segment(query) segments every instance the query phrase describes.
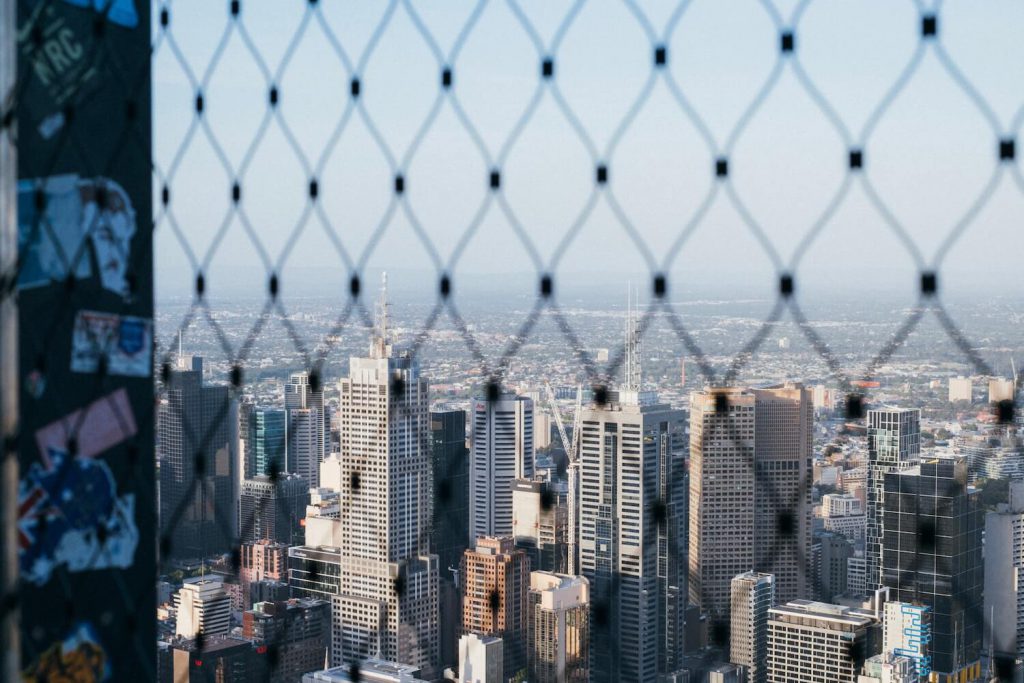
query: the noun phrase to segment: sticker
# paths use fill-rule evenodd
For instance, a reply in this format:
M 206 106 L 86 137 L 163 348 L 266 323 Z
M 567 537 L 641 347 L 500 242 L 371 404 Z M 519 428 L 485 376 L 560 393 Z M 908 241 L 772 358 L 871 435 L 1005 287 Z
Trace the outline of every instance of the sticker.
M 18 210 L 19 252 L 23 259 L 17 285 L 21 290 L 63 282 L 69 277 L 80 279 L 97 277 L 102 287 L 127 299 L 131 293 L 127 276 L 132 238 L 136 232 L 135 213 L 127 194 L 119 184 L 106 178 L 82 179 L 76 174 L 64 174 L 41 179 L 18 181 Z
M 22 672 L 22 680 L 26 683 L 41 683 L 59 681 L 65 681 L 79 683 L 100 683 L 110 680 L 111 672 L 108 655 L 100 643 L 95 630 L 90 624 L 84 622 L 77 625 L 68 637 L 52 645 L 43 652 L 34 663 Z
M 18 533 L 20 578 L 38 585 L 46 584 L 57 567 L 62 565 L 72 572 L 132 566 L 139 536 L 134 519 L 135 494 L 118 496 L 115 481 L 108 465 L 104 460 L 69 456 L 65 451 L 51 450 L 49 454 L 49 467 L 34 462 L 19 484 L 18 509 Z
M 35 436 L 41 459 L 46 467 L 50 467 L 50 452 L 67 452 L 69 438 L 74 437 L 77 449 L 76 456 L 83 458 L 91 458 L 136 434 L 137 428 L 126 390 L 121 388 L 93 402 L 83 409 L 75 411 L 37 430 Z
M 68 4 L 82 8 L 90 7 L 94 10 L 103 14 L 111 23 L 134 29 L 138 24 L 138 16 L 133 0 L 63 0 Z
M 151 374 L 152 322 L 148 319 L 92 311 L 82 310 L 77 313 L 72 338 L 71 371 L 81 373 L 96 373 L 102 357 L 106 359 L 106 373 L 113 375 L 147 377 Z
M 55 7 L 53 2 L 37 2 L 24 22 L 18 27 L 17 40 L 21 53 L 21 62 L 29 68 L 27 81 L 37 83 L 48 95 L 55 111 L 77 98 L 95 90 L 100 84 L 98 62 L 87 46 L 92 40 L 92 36 L 75 27 L 79 22 L 72 21 L 67 12 Z

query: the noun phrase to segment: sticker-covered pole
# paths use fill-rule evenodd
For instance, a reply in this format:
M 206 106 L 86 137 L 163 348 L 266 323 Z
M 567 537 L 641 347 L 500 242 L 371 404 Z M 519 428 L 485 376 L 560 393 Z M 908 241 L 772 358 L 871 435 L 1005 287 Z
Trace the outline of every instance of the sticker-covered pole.
M 20 644 L 19 637 L 17 589 L 17 541 L 16 530 L 18 463 L 15 438 L 18 423 L 17 356 L 18 324 L 14 280 L 17 258 L 16 195 L 17 171 L 15 140 L 14 100 L 16 73 L 16 2 L 0 2 L 0 681 L 18 680 Z

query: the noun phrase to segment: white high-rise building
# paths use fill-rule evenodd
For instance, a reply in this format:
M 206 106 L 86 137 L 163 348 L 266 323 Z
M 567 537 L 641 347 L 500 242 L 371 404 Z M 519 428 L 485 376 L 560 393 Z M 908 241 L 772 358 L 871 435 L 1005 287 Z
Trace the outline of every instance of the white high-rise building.
M 909 658 L 913 669 L 921 679 L 930 675 L 929 644 L 931 640 L 931 609 L 924 605 L 916 605 L 898 601 L 888 601 L 884 607 L 883 634 L 883 655 Z
M 175 634 L 187 638 L 194 638 L 201 633 L 205 637 L 217 634 L 227 634 L 230 628 L 230 614 L 231 608 L 230 599 L 221 580 L 204 579 L 197 581 L 185 583 L 174 597 L 174 602 L 177 612 L 176 628 Z
M 459 671 L 457 679 L 458 683 L 506 683 L 503 679 L 503 640 L 499 637 L 480 635 L 472 633 L 461 636 L 459 642 Z
M 869 594 L 881 585 L 881 562 L 884 507 L 884 480 L 886 474 L 903 470 L 913 465 L 918 459 L 920 452 L 920 409 L 905 409 L 888 408 L 867 411 L 868 473 L 866 492 L 867 502 L 865 563 L 866 590 Z
M 1024 660 L 1024 556 L 1024 479 L 1010 482 L 1009 503 L 992 512 L 987 513 L 985 519 L 984 565 L 984 649 L 993 651 L 996 656 L 1010 657 L 1019 661 Z
M 767 683 L 856 683 L 869 650 L 870 630 L 877 622 L 874 613 L 868 610 L 801 600 L 769 609 L 768 633 Z
M 730 663 L 742 666 L 746 672 L 745 679 L 748 683 L 764 683 L 766 679 L 765 665 L 767 660 L 767 626 L 769 609 L 774 605 L 775 583 L 773 575 L 751 572 L 737 575 L 731 582 L 731 594 Z
M 349 375 L 340 381 L 340 419 L 342 456 L 337 463 L 341 489 L 339 498 L 341 567 L 339 594 L 336 598 L 336 630 L 343 634 L 337 647 L 332 647 L 332 661 L 354 662 L 373 656 L 422 668 L 426 679 L 436 678 L 438 661 L 438 559 L 428 549 L 432 499 L 429 403 L 427 381 L 420 376 L 418 363 L 410 353 L 394 349 L 388 339 L 388 308 L 385 282 L 369 357 L 351 357 Z
M 285 386 L 285 397 L 288 470 L 305 478 L 313 488 L 319 486 L 319 468 L 324 459 L 326 448 L 326 435 L 324 397 L 322 388 L 311 386 L 308 373 L 300 372 L 291 374 L 289 381 Z
M 470 543 L 481 536 L 511 536 L 513 532 L 513 514 L 512 483 L 519 478 L 532 479 L 534 468 L 534 403 L 529 397 L 505 394 L 495 400 L 479 399 L 473 402 L 472 444 L 470 459 Z
M 990 378 L 988 385 L 988 397 L 990 403 L 997 403 L 1004 400 L 1013 400 L 1016 392 L 1014 380 L 1006 378 Z
M 682 669 L 683 617 L 686 605 L 685 544 L 686 523 L 685 414 L 657 401 L 654 393 L 641 388 L 638 330 L 634 321 L 627 321 L 625 379 L 616 400 L 583 409 L 581 419 L 578 547 L 580 572 L 589 581 L 592 604 L 608 608 L 604 620 L 591 622 L 590 680 L 596 683 L 605 681 L 640 682 L 655 680 L 659 674 Z

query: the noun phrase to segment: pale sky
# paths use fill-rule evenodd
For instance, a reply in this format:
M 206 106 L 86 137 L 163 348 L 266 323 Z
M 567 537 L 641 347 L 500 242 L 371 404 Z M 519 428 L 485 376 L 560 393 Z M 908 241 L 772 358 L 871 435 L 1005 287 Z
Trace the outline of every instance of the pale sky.
M 366 262 L 367 278 L 376 270 L 410 271 L 434 288 L 437 265 L 418 237 L 407 210 L 429 236 L 443 269 L 479 210 L 480 224 L 452 272 L 457 294 L 461 277 L 537 272 L 537 265 L 520 242 L 487 183 L 490 167 L 500 163 L 503 197 L 533 244 L 543 270 L 594 193 L 595 162 L 607 163 L 610 177 L 557 266 L 558 283 L 647 279 L 649 262 L 619 222 L 614 204 L 628 217 L 658 269 L 668 267 L 673 291 L 724 277 L 749 285 L 751 292 L 774 292 L 777 268 L 789 269 L 796 248 L 846 182 L 847 149 L 863 145 L 866 178 L 916 245 L 923 263 L 932 264 L 942 243 L 987 187 L 992 193 L 961 239 L 953 244 L 940 269 L 942 290 L 1012 288 L 1019 293 L 1024 249 L 1024 182 L 1020 167 L 1024 141 L 1017 140 L 1017 167 L 996 164 L 999 137 L 1024 137 L 1024 4 L 1020 2 L 961 0 L 940 3 L 938 43 L 986 104 L 980 109 L 951 76 L 935 43 L 926 43 L 913 73 L 874 126 L 865 131 L 871 114 L 917 53 L 922 7 L 909 0 L 840 0 L 763 3 L 747 0 L 692 0 L 666 36 L 675 2 L 638 2 L 644 23 L 625 1 L 595 0 L 583 4 L 559 41 L 552 80 L 589 139 L 581 142 L 548 86 L 538 89 L 541 53 L 547 53 L 571 4 L 552 0 L 412 2 L 415 18 L 406 3 L 320 0 L 322 16 L 347 56 L 340 60 L 314 14 L 298 1 L 244 0 L 241 9 L 246 32 L 280 90 L 280 117 L 268 117 L 263 141 L 250 157 L 241 182 L 244 216 L 280 272 L 283 289 L 314 284 L 342 292 L 350 274 L 320 219 L 326 216 L 352 262 L 358 262 L 379 225 L 387 226 Z M 861 177 L 852 175 L 850 187 L 796 269 L 797 291 L 884 283 L 914 300 L 918 263 L 869 201 Z M 204 88 L 205 119 L 231 168 L 238 169 L 269 108 L 267 80 L 236 29 Z M 179 160 L 171 185 L 171 211 L 200 263 L 229 211 L 231 179 L 201 126 Z M 154 59 L 154 150 L 159 171 L 167 174 L 192 121 L 195 91 L 166 39 L 159 39 Z M 173 39 L 199 82 L 228 22 L 226 3 L 176 0 L 169 6 Z M 206 274 L 212 296 L 222 287 L 266 289 L 264 262 L 235 215 Z M 158 297 L 192 281 L 192 263 L 164 217 L 156 229 Z M 832 123 L 809 95 L 790 60 L 782 61 L 774 85 L 741 131 L 735 127 L 776 66 L 781 28 L 794 28 L 798 62 L 838 116 Z M 464 25 L 479 5 L 479 13 L 452 63 L 455 97 L 480 137 L 474 142 L 448 97 L 438 101 L 440 74 Z M 677 258 L 666 264 L 668 250 L 710 195 L 716 155 L 729 155 L 730 181 L 718 187 Z M 703 133 L 680 108 L 663 71 L 652 71 L 652 44 L 665 42 L 673 83 L 703 121 Z M 729 197 L 733 191 L 776 251 L 777 262 L 763 249 Z M 539 103 L 510 148 L 502 149 L 534 96 Z M 646 88 L 650 93 L 610 151 L 615 132 Z M 362 83 L 358 107 L 353 109 L 348 86 L 355 69 Z M 392 206 L 395 170 L 406 176 L 406 194 Z M 282 57 L 302 21 L 309 23 L 285 67 Z M 414 151 L 409 146 L 436 104 L 434 122 Z M 307 226 L 284 259 L 283 248 L 302 219 Z M 320 197 L 311 204 L 306 187 L 315 173 Z M 369 54 L 368 39 L 386 14 L 387 22 Z M 516 17 L 515 6 L 536 27 L 533 37 Z M 389 149 L 382 151 L 362 115 L 367 116 Z M 345 112 L 348 122 L 333 146 L 328 143 Z M 308 159 L 301 162 L 286 140 L 290 134 Z M 418 21 L 433 35 L 433 47 L 415 29 Z

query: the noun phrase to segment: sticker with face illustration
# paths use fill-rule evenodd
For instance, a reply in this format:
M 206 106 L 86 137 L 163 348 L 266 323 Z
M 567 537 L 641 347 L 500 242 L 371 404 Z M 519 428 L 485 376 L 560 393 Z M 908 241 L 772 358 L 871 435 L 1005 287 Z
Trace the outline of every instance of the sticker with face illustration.
M 118 183 L 106 178 L 83 179 L 76 174 L 65 174 L 41 179 L 20 180 L 18 207 L 19 249 L 24 258 L 18 281 L 19 289 L 26 289 L 64 282 L 69 277 L 79 280 L 96 277 L 103 288 L 116 293 L 127 299 L 131 296 L 128 275 L 132 239 L 136 231 L 136 216 L 126 192 Z

